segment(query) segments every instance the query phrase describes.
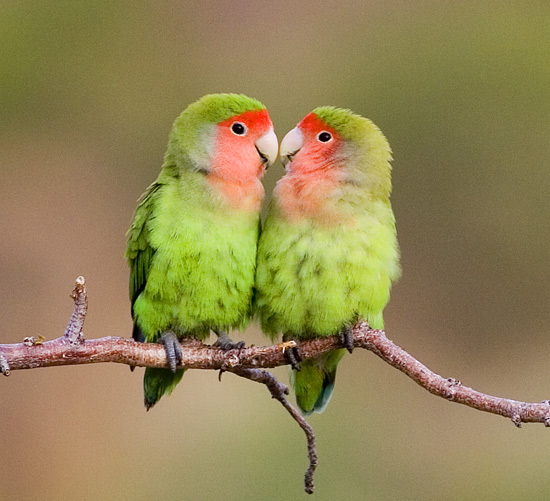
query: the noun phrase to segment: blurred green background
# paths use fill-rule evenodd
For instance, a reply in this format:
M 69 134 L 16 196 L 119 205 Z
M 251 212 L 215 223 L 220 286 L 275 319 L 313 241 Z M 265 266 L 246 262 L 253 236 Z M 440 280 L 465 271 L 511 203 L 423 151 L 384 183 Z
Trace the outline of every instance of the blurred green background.
M 327 1 L 321 2 L 199 2 L 43 1 L 7 0 L 0 5 L 0 342 L 19 342 L 26 335 L 61 336 L 73 307 L 68 295 L 78 274 L 87 277 L 91 305 L 84 332 L 88 337 L 131 336 L 131 323 L 127 293 L 128 271 L 124 258 L 125 236 L 138 197 L 158 173 L 172 121 L 191 102 L 209 92 L 243 92 L 266 103 L 280 138 L 313 108 L 325 104 L 347 107 L 373 120 L 387 134 L 394 151 L 394 203 L 405 270 L 386 311 L 387 335 L 434 370 L 490 394 L 530 401 L 550 399 L 550 249 L 550 4 L 546 2 Z M 0 381 L 0 498 L 13 500 L 118 499 L 304 499 L 303 474 L 307 465 L 303 433 L 261 386 L 226 374 L 220 384 L 214 372 L 190 371 L 173 395 L 147 414 L 142 406 L 142 369 L 132 374 L 126 366 L 110 364 L 15 372 Z M 317 433 L 320 458 L 315 499 L 547 499 L 550 494 L 550 432 L 538 424 L 516 429 L 509 421 L 435 398 L 368 352 L 356 352 L 341 364 L 334 399 L 325 414 L 309 419 Z M 283 170 L 279 163 L 264 177 L 268 194 Z M 265 343 L 254 326 L 243 335 L 248 343 Z M 274 372 L 285 381 L 285 367 Z

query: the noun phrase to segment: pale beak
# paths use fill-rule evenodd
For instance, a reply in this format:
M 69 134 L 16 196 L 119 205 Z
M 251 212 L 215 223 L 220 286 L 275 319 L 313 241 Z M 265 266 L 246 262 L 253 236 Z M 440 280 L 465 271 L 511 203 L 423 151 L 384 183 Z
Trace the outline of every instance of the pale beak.
M 281 158 L 284 165 L 292 161 L 292 157 L 303 147 L 303 135 L 301 131 L 298 127 L 296 127 L 288 132 L 283 139 L 281 143 L 280 152 Z
M 255 146 L 259 154 L 262 159 L 262 162 L 268 166 L 272 165 L 276 160 L 278 156 L 278 140 L 272 128 L 267 133 L 262 136 L 256 141 Z

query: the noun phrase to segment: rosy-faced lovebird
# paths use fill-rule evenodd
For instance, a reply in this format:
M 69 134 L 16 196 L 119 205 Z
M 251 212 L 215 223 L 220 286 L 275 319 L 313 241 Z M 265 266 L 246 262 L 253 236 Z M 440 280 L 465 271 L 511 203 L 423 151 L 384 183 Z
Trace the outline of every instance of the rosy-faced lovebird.
M 399 256 L 394 216 L 390 203 L 391 181 L 391 149 L 382 132 L 370 121 L 345 109 L 330 107 L 319 107 L 305 117 L 281 142 L 281 156 L 286 164 L 286 173 L 276 186 L 268 215 L 259 242 L 256 278 L 255 310 L 265 333 L 273 339 L 281 332 L 285 340 L 302 340 L 339 334 L 350 351 L 353 347 L 351 328 L 357 321 L 366 321 L 373 328 L 383 329 L 383 310 L 389 299 L 391 284 L 400 275 Z M 341 349 L 296 365 L 296 355 L 287 349 L 291 363 L 298 370 L 290 373 L 300 411 L 306 415 L 314 411 L 321 412 L 326 408 L 333 390 L 337 365 L 345 351 Z
M 250 318 L 259 228 L 260 208 L 264 193 L 260 179 L 267 165 L 277 158 L 278 144 L 269 115 L 263 103 L 243 95 L 229 94 L 214 94 L 205 96 L 187 107 L 173 125 L 160 174 L 140 199 L 128 236 L 126 256 L 130 266 L 130 296 L 134 323 L 133 338 L 139 341 L 164 343 L 171 370 L 146 368 L 144 380 L 145 404 L 148 410 L 166 393 L 170 393 L 182 377 L 180 340 L 192 337 L 205 340 L 213 330 L 218 336 L 217 345 L 227 349 L 237 346 L 226 336 L 229 329 L 245 327 Z

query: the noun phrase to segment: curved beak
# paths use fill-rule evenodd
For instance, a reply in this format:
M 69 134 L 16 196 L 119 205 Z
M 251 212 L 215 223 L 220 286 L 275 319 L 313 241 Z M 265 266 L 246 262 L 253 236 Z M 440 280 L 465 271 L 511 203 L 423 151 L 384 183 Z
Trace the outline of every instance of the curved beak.
M 267 133 L 262 136 L 256 141 L 255 146 L 258 153 L 262 159 L 262 163 L 267 164 L 268 167 L 273 164 L 276 160 L 278 156 L 278 140 L 272 128 Z
M 281 150 L 280 152 L 283 163 L 285 166 L 291 161 L 293 157 L 303 146 L 303 135 L 301 131 L 297 126 L 290 131 L 286 134 L 281 143 Z

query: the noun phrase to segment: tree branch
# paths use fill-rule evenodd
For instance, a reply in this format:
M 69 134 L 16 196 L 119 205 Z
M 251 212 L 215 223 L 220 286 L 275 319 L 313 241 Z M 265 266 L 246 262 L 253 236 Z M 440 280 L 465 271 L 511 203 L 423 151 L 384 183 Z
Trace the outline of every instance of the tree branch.
M 85 340 L 81 330 L 87 311 L 87 295 L 84 277 L 78 277 L 72 295 L 76 305 L 64 335 L 54 340 L 45 342 L 28 336 L 19 344 L 0 344 L 0 372 L 8 376 L 10 371 L 53 366 L 111 362 L 144 367 L 168 367 L 164 347 L 155 343 L 138 343 L 131 339 L 116 337 L 108 337 Z M 540 403 L 529 403 L 488 395 L 462 385 L 459 381 L 453 378 L 445 378 L 433 372 L 400 347 L 387 338 L 383 331 L 370 329 L 366 323 L 360 322 L 353 327 L 354 346 L 373 352 L 384 361 L 402 372 L 431 393 L 451 401 L 463 404 L 475 409 L 507 417 L 519 428 L 522 423 L 537 422 L 550 427 L 550 401 L 546 400 Z M 226 351 L 204 344 L 197 340 L 187 340 L 182 343 L 182 366 L 188 369 L 222 370 L 265 384 L 274 398 L 282 404 L 303 429 L 307 437 L 310 465 L 305 476 L 306 492 L 313 493 L 313 476 L 317 463 L 315 436 L 311 427 L 287 399 L 288 388 L 282 384 L 270 373 L 262 369 L 272 368 L 288 364 L 283 351 L 297 345 L 292 341 L 261 347 L 251 347 Z M 301 341 L 300 347 L 303 360 L 314 358 L 331 350 L 343 348 L 339 335 Z
M 306 493 L 311 494 L 314 492 L 314 473 L 318 463 L 318 458 L 316 448 L 316 438 L 313 429 L 296 408 L 290 403 L 286 397 L 289 392 L 287 386 L 279 382 L 271 373 L 264 370 L 256 369 L 250 369 L 235 367 L 232 372 L 240 376 L 266 385 L 270 392 L 273 398 L 278 400 L 285 408 L 302 429 L 306 436 L 308 448 L 309 467 L 306 471 L 304 480 Z
M 405 374 L 431 393 L 453 402 L 460 403 L 476 409 L 510 418 L 517 427 L 521 427 L 521 423 L 542 423 L 546 426 L 550 427 L 550 401 L 546 400 L 539 403 L 530 403 L 498 397 L 485 394 L 463 385 L 460 381 L 453 378 L 445 378 L 435 373 L 429 369 L 411 355 L 388 339 L 383 331 L 369 330 L 367 325 L 359 322 L 354 328 L 355 345 L 373 352 L 383 360 Z

